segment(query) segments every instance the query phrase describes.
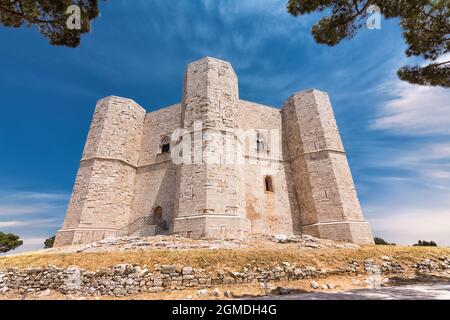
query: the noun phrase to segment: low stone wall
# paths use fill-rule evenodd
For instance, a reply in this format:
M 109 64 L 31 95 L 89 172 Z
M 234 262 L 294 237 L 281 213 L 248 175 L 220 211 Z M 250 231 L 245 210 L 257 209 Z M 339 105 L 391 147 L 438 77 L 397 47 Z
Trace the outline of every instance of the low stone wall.
M 266 283 L 281 280 L 288 280 L 310 279 L 332 275 L 383 274 L 402 273 L 408 268 L 421 273 L 434 272 L 442 272 L 450 276 L 450 257 L 443 257 L 435 261 L 429 259 L 407 266 L 393 261 L 388 257 L 382 257 L 382 261 L 377 263 L 371 258 L 362 263 L 352 262 L 346 267 L 333 270 L 318 270 L 312 266 L 297 267 L 285 262 L 281 265 L 270 269 L 256 268 L 250 270 L 246 268 L 240 272 L 211 272 L 201 269 L 178 265 L 169 265 L 155 266 L 154 271 L 150 272 L 145 266 L 122 264 L 103 270 L 89 271 L 73 266 L 64 269 L 51 266 L 44 268 L 16 269 L 0 270 L 0 293 L 14 292 L 19 294 L 38 292 L 50 289 L 65 294 L 105 296 L 123 296 L 148 292 L 157 292 L 179 290 L 190 288 L 207 288 L 222 285 L 228 285 L 257 282 Z

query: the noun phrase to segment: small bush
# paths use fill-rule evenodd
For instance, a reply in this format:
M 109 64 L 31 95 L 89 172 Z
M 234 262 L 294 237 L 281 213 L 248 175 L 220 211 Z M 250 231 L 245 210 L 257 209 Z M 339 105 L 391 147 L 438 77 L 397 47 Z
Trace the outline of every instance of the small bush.
M 438 246 L 436 242 L 432 241 L 429 241 L 419 240 L 418 243 L 417 243 L 412 246 L 423 246 L 428 247 L 426 246 L 432 247 L 436 247 Z
M 374 241 L 376 245 L 395 245 L 395 243 L 390 243 L 379 237 L 374 237 Z
M 10 233 L 8 234 L 1 232 L 0 233 L 0 253 L 5 253 L 7 252 L 15 249 L 22 245 L 23 243 L 19 236 Z
M 54 244 L 55 238 L 55 236 L 52 237 L 47 239 L 46 239 L 44 243 L 44 247 L 45 249 L 52 248 Z

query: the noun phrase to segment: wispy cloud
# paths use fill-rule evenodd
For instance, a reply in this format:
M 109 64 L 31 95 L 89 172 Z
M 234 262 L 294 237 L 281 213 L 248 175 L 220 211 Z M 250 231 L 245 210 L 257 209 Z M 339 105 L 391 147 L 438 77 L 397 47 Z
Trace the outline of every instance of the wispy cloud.
M 410 135 L 450 134 L 450 91 L 442 88 L 417 86 L 408 84 L 404 82 L 395 81 L 387 85 L 386 94 L 396 97 L 383 106 L 380 117 L 374 121 L 373 128 L 380 129 L 388 129 L 400 133 Z
M 68 200 L 69 195 L 65 193 L 51 192 L 53 193 L 36 192 L 18 191 L 13 192 L 9 191 L 0 191 L 0 201 L 11 200 L 44 200 L 49 201 L 56 200 L 54 201 L 61 200 Z
M 1 190 L 0 193 L 0 217 L 9 216 L 27 215 L 47 213 L 63 209 L 69 199 L 69 195 L 64 193 L 52 193 L 15 191 Z
M 57 218 L 51 218 L 49 219 L 40 219 L 20 220 L 4 221 L 0 221 L 0 228 L 13 227 L 20 227 L 31 226 L 35 228 L 42 227 L 57 227 L 61 224 L 61 219 Z
M 423 86 L 413 85 L 398 79 L 387 82 L 380 87 L 380 94 L 384 94 L 388 96 L 388 100 L 381 106 L 380 116 L 373 123 L 373 128 L 378 129 L 386 129 L 399 133 L 409 135 L 431 135 L 433 134 L 450 135 L 450 90 L 444 88 L 438 87 Z M 441 58 L 444 59 L 450 59 L 450 54 Z
M 242 0 L 238 1 L 232 0 L 201 0 L 202 3 L 207 12 L 212 15 L 217 14 L 227 25 L 232 26 L 235 22 L 243 17 L 251 17 L 259 19 L 270 18 L 284 18 L 289 17 L 286 7 L 286 0 L 261 0 L 257 1 L 249 0 Z M 271 26 L 273 30 L 277 30 L 277 25 Z
M 399 148 L 398 150 L 391 152 L 389 157 L 384 161 L 380 161 L 377 166 L 381 168 L 391 168 L 399 172 L 410 172 L 411 176 L 409 177 L 410 181 L 419 184 L 425 185 L 431 188 L 444 189 L 450 189 L 450 143 L 428 142 L 417 142 L 414 147 L 410 147 L 406 149 Z
M 373 227 L 374 235 L 383 237 L 387 240 L 401 244 L 412 244 L 420 240 L 433 240 L 442 245 L 450 245 L 450 199 L 448 195 L 450 188 L 450 166 L 448 160 L 447 143 L 422 142 L 400 146 L 397 150 L 379 149 L 379 154 L 375 155 L 371 163 L 371 169 L 366 169 L 367 174 L 362 179 L 365 193 L 370 192 L 363 204 L 364 210 L 367 218 Z
M 377 88 L 376 95 L 383 101 L 378 107 L 377 117 L 370 123 L 369 128 L 376 135 L 382 134 L 383 138 L 377 137 L 379 144 L 368 153 L 366 163 L 370 168 L 366 169 L 372 176 L 362 177 L 367 189 L 378 190 L 376 196 L 372 195 L 365 201 L 365 211 L 376 235 L 384 237 L 389 241 L 405 244 L 412 244 L 420 240 L 433 240 L 443 245 L 450 245 L 450 199 L 448 195 L 450 188 L 450 144 L 448 138 L 450 134 L 450 90 L 437 87 L 411 85 L 396 78 L 388 80 Z M 392 70 L 398 69 L 399 65 L 395 65 Z
M 22 238 L 23 244 L 17 249 L 13 251 L 9 252 L 5 254 L 0 254 L 0 256 L 2 256 L 16 254 L 24 252 L 31 251 L 39 250 L 44 248 L 44 241 L 49 237 L 45 238 L 36 237 L 34 238 Z
M 8 205 L 0 205 L 0 218 L 1 216 L 12 215 L 18 215 L 37 214 L 50 211 L 55 209 L 59 207 L 58 206 L 53 204 L 36 204 L 32 205 L 24 204 L 10 204 Z
M 401 208 L 397 207 L 383 208 L 376 208 L 375 211 L 379 212 L 383 210 L 388 214 L 382 215 L 376 215 L 371 217 L 370 222 L 372 226 L 374 234 L 381 237 L 390 242 L 394 242 L 400 244 L 411 245 L 415 243 L 419 240 L 431 240 L 435 241 L 440 245 L 450 245 L 449 233 L 450 231 L 450 209 L 435 209 L 432 204 L 429 209 L 421 208 Z
M 69 198 L 68 194 L 61 192 L 44 192 L 8 190 L 0 190 L 0 231 L 17 234 L 25 243 L 13 252 L 14 253 L 42 248 L 43 239 L 53 236 L 62 223 Z

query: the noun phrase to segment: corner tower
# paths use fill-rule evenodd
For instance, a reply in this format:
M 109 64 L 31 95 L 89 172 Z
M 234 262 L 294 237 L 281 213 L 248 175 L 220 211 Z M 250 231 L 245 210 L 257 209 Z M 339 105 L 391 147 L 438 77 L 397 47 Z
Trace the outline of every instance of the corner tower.
M 236 120 L 239 98 L 237 77 L 231 65 L 227 62 L 207 57 L 189 64 L 186 72 L 183 93 L 181 126 L 188 134 L 193 142 L 191 163 L 179 165 L 177 171 L 178 180 L 177 209 L 177 216 L 174 222 L 174 232 L 193 238 L 216 238 L 239 237 L 249 232 L 250 226 L 245 214 L 244 182 L 242 165 L 238 164 L 232 158 L 234 153 L 226 150 L 236 150 L 237 140 L 235 136 Z
M 55 246 L 94 242 L 108 237 L 115 236 L 117 231 L 128 223 L 133 197 L 136 168 L 138 161 L 138 154 L 146 111 L 132 100 L 112 96 L 102 99 L 97 103 L 95 112 L 83 154 L 63 227 L 56 235 Z
M 302 233 L 322 238 L 366 244 L 373 242 L 370 226 L 364 219 L 347 160 L 328 95 L 315 89 L 294 94 L 286 101 L 282 110 L 283 121 L 287 134 L 287 140 L 293 176 L 292 178 L 295 186 L 299 203 L 302 229 Z

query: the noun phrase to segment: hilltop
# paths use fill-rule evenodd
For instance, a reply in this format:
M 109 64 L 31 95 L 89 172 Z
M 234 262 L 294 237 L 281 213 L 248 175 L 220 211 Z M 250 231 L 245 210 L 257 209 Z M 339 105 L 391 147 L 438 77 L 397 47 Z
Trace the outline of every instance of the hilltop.
M 145 238 L 127 238 L 104 240 L 92 244 L 65 247 L 9 256 L 0 258 L 0 292 L 4 292 L 6 298 L 16 298 L 26 296 L 33 299 L 53 298 L 64 299 L 116 298 L 151 299 L 231 298 L 245 295 L 284 294 L 319 290 L 334 291 L 377 286 L 385 286 L 422 281 L 450 281 L 450 248 L 358 245 L 318 239 L 308 236 L 253 236 L 245 240 L 194 240 L 173 236 L 160 236 Z

